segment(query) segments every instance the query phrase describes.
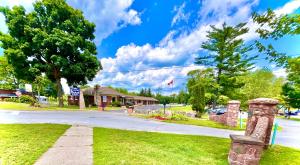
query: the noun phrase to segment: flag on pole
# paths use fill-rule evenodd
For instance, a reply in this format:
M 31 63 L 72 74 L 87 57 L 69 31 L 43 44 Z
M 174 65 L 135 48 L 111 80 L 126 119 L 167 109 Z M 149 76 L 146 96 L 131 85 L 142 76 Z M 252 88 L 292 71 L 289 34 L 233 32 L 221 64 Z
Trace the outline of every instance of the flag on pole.
M 174 81 L 172 79 L 171 81 L 166 84 L 170 85 L 173 85 Z

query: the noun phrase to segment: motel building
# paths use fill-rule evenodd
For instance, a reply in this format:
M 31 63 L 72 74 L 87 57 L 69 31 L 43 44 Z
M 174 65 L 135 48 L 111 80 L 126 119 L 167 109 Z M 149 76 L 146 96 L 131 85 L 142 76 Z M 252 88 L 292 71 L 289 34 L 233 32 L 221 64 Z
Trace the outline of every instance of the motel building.
M 107 87 L 102 87 L 98 85 L 94 86 L 96 87 L 90 87 L 82 90 L 83 95 L 87 106 L 91 105 L 99 105 L 98 101 L 99 103 L 100 101 L 100 106 L 105 106 L 103 107 L 110 106 L 113 102 L 117 101 L 121 103 L 121 105 L 126 105 L 126 103 L 130 103 L 136 105 L 148 105 L 157 104 L 159 103 L 157 99 L 150 97 L 137 96 L 127 95 L 119 92 L 111 88 Z M 68 101 L 70 105 L 78 105 L 79 103 L 79 97 L 73 96 L 69 96 Z

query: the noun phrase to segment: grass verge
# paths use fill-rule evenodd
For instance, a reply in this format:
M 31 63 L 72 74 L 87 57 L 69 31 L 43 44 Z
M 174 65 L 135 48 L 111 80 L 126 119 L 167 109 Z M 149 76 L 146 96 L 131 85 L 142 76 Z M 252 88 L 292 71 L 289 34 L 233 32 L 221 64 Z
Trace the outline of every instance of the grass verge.
M 70 126 L 66 125 L 46 124 L 2 124 L 0 127 L 0 157 L 1 165 L 30 165 L 34 163 L 43 153 L 47 151 L 48 148 L 52 146 L 55 142 L 66 130 Z
M 284 119 L 287 120 L 300 121 L 300 118 L 298 118 L 291 116 L 289 119 L 284 117 L 285 116 L 277 116 L 276 118 Z
M 173 120 L 169 119 L 165 120 L 159 120 L 157 121 L 163 122 L 179 124 L 192 125 L 208 127 L 222 129 L 234 130 L 241 131 L 245 130 L 246 128 L 247 119 L 243 119 L 242 125 L 242 129 L 240 126 L 238 120 L 238 126 L 236 127 L 232 127 L 221 124 L 214 121 L 209 120 L 207 114 L 206 114 L 201 117 L 203 118 L 192 118 L 186 117 L 187 120 Z M 135 114 L 131 116 L 133 116 L 141 118 L 152 119 L 152 116 L 150 115 L 139 114 Z M 280 126 L 278 126 L 277 131 L 282 131 L 283 128 Z
M 223 129 L 238 130 L 245 130 L 245 126 L 244 123 L 242 128 L 238 127 L 231 127 L 212 121 L 205 118 L 201 119 L 196 119 L 190 118 L 187 120 L 164 120 L 163 122 L 173 123 L 180 124 L 192 125 L 208 127 Z
M 188 164 L 219 164 L 217 165 L 227 164 L 227 157 L 230 145 L 230 139 L 203 136 L 183 135 L 156 133 L 131 131 L 101 128 L 94 128 L 94 165 L 103 164 L 181 164 L 179 165 Z M 300 150 L 279 146 L 275 146 L 266 151 L 261 159 L 261 164 L 270 164 L 271 161 L 273 165 L 285 164 L 296 165 L 300 163 L 300 159 L 298 157 L 300 153 Z

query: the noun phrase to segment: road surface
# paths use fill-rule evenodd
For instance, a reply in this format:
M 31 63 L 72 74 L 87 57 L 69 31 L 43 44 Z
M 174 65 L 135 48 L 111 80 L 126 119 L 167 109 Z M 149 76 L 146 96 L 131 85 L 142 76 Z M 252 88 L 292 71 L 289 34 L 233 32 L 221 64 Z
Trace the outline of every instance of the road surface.
M 22 111 L 0 110 L 0 123 L 47 123 L 70 124 L 89 125 L 87 126 L 113 128 L 129 130 L 145 131 L 154 132 L 173 133 L 180 134 L 201 135 L 230 138 L 229 137 L 230 134 L 243 134 L 243 132 L 205 127 L 179 124 L 167 123 L 152 120 L 133 117 L 129 116 L 123 112 L 111 112 L 83 111 Z M 300 132 L 299 125 L 300 127 L 300 122 L 294 121 L 290 121 L 282 119 L 277 119 L 278 124 L 283 127 L 282 131 L 277 133 L 276 144 L 278 144 L 298 148 L 300 148 Z

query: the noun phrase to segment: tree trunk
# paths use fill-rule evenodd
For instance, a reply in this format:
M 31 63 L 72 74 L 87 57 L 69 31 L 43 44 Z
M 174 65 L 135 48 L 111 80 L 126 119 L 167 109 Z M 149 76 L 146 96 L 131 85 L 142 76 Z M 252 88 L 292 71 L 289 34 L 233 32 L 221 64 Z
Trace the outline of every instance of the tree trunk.
M 57 77 L 56 82 L 57 94 L 59 103 L 59 107 L 63 107 L 64 106 L 63 101 L 63 94 L 61 82 L 59 77 L 58 79 Z

